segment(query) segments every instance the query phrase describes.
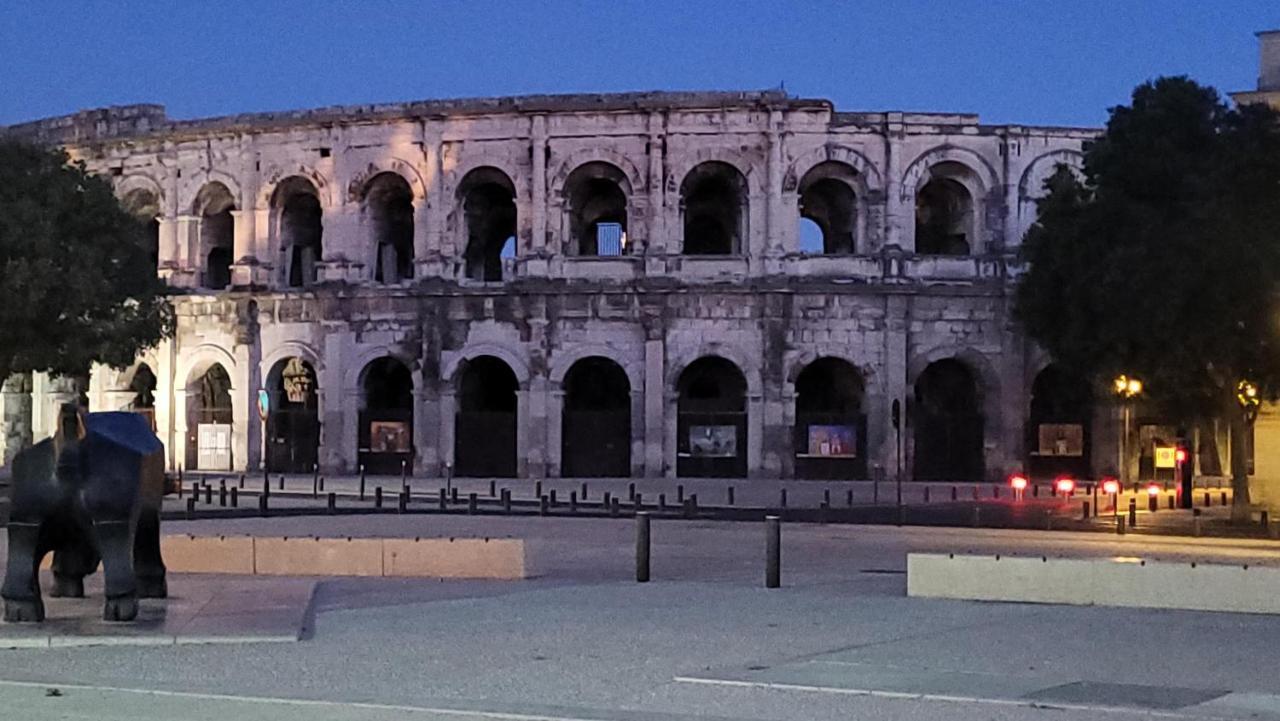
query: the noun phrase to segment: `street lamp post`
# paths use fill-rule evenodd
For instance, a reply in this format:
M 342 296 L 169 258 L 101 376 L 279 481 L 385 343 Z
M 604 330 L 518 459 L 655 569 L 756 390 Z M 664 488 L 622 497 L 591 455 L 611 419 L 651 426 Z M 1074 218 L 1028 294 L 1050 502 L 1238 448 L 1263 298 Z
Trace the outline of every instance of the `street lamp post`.
M 1141 394 L 1143 387 L 1142 381 L 1136 378 L 1125 375 L 1120 375 L 1113 380 L 1113 390 L 1121 400 L 1123 419 L 1123 428 L 1119 446 L 1119 462 L 1118 475 L 1121 485 L 1127 482 L 1128 478 L 1127 466 L 1128 452 L 1127 448 L 1130 431 L 1130 422 L 1132 399 Z

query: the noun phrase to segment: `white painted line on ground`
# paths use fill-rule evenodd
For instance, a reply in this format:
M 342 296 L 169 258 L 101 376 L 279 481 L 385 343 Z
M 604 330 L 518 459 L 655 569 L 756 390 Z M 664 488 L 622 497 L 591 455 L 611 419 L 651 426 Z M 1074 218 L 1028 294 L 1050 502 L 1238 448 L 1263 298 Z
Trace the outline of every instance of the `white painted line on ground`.
M 351 702 L 203 693 L 64 683 L 55 681 L 39 682 L 0 680 L 0 687 L 38 688 L 43 689 L 51 688 L 101 692 L 133 694 L 137 695 L 197 700 L 234 702 L 302 707 L 355 709 L 404 713 L 415 713 L 493 719 L 497 721 L 616 721 L 611 719 L 588 716 L 561 716 L 478 710 L 455 709 L 361 702 Z
M 1191 714 L 1136 707 L 1097 706 L 1054 702 L 1044 702 L 1027 699 L 1005 699 L 867 689 L 858 689 L 771 682 L 763 682 L 676 676 L 673 681 L 692 684 L 759 689 L 788 690 L 903 700 L 919 700 L 958 703 L 965 703 L 1121 714 L 1131 715 L 1138 714 L 1154 717 L 1179 719 L 1194 718 L 1209 721 L 1238 721 L 1238 717 L 1206 716 L 1199 712 Z M 1202 707 L 1188 707 L 1189 710 Z

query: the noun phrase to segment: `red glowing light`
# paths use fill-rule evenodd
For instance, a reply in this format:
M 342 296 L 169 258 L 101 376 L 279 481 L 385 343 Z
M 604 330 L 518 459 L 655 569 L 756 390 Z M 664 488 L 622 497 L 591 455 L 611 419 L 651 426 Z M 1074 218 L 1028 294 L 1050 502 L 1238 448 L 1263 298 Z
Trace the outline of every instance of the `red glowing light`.
M 1009 482 L 1013 489 L 1020 491 L 1024 490 L 1028 485 L 1028 479 L 1024 476 L 1020 474 L 1015 474 L 1010 477 Z
M 1148 484 L 1146 489 L 1149 496 L 1157 496 L 1161 492 L 1161 488 L 1158 484 L 1152 483 L 1153 484 Z
M 1187 458 L 1187 451 L 1182 448 L 1178 448 L 1175 452 L 1175 461 L 1180 464 L 1186 462 Z
M 1115 495 L 1120 491 L 1120 483 L 1115 479 L 1109 478 L 1104 480 L 1102 485 L 1103 489 L 1106 494 Z
M 1058 492 L 1065 494 L 1071 494 L 1075 489 L 1075 482 L 1072 478 L 1064 477 L 1056 480 L 1055 486 Z

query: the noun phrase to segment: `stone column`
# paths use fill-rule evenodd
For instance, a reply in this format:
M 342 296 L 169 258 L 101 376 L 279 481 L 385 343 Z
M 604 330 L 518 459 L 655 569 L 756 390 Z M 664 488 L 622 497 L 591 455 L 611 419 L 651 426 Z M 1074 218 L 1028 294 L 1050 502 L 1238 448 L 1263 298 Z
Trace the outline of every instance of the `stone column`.
M 530 478 L 529 445 L 531 435 L 530 390 L 527 383 L 517 389 L 516 450 L 516 478 Z
M 425 129 L 426 141 L 423 146 L 426 159 L 424 171 L 425 185 L 425 215 L 419 216 L 424 220 L 423 251 L 418 257 L 417 278 L 443 277 L 449 275 L 446 271 L 447 265 L 454 253 L 443 236 L 446 217 L 450 209 L 445 195 L 442 159 L 443 149 L 438 129 L 433 126 Z
M 522 275 L 544 276 L 548 274 L 547 257 L 549 253 L 546 242 L 547 230 L 547 198 L 546 165 L 547 143 L 546 116 L 536 114 L 531 120 L 531 142 L 532 170 L 530 208 L 531 234 Z
M 199 239 L 200 217 L 192 215 L 179 215 L 176 219 L 176 262 L 169 281 L 174 287 L 192 288 L 198 286 L 200 265 L 199 254 Z
M 911 429 L 907 423 L 907 407 L 911 393 L 908 364 L 908 336 L 910 307 L 908 298 L 900 295 L 890 295 L 885 298 L 883 386 L 879 398 L 868 397 L 868 448 L 873 450 L 869 460 L 883 468 L 885 480 L 893 480 L 897 471 L 897 433 L 892 424 L 892 405 L 894 400 L 899 400 L 902 447 L 902 472 L 904 481 L 911 479 Z M 869 467 L 868 472 L 874 475 L 874 470 Z
M 173 442 L 170 449 L 171 462 L 169 467 L 173 470 L 190 468 L 194 459 L 188 457 L 188 432 L 187 393 L 186 387 L 179 387 L 174 390 L 173 437 Z
M 888 113 L 885 128 L 885 154 L 886 158 L 884 179 L 885 185 L 884 246 L 897 246 L 908 251 L 914 251 L 914 236 L 913 227 L 909 233 L 905 223 L 909 221 L 914 224 L 914 218 L 907 215 L 913 213 L 913 209 L 904 206 L 904 194 L 902 174 L 904 127 L 901 113 Z
M 674 459 L 674 446 L 667 452 L 665 423 L 666 419 L 665 358 L 664 342 L 660 339 L 650 339 L 645 342 L 645 359 L 643 383 L 643 468 L 644 476 L 650 478 L 663 477 L 667 458 Z
M 180 253 L 178 239 L 176 217 L 160 216 L 158 220 L 158 238 L 159 242 L 158 263 L 162 270 L 176 268 L 179 263 Z
M 16 374 L 5 381 L 0 396 L 0 444 L 0 465 L 9 466 L 17 452 L 33 444 L 32 426 L 32 386 L 30 374 Z
M 332 473 L 356 471 L 358 438 L 357 431 L 360 388 L 346 386 L 345 382 L 350 350 L 355 346 L 354 333 L 346 330 L 326 335 L 323 347 L 323 356 L 320 360 L 321 367 L 317 368 L 318 398 L 321 425 L 320 444 L 318 456 L 321 469 Z
M 762 270 L 767 274 L 776 274 L 782 272 L 781 257 L 785 251 L 783 244 L 785 237 L 783 226 L 782 188 L 784 175 L 781 132 L 782 112 L 775 109 L 770 112 L 768 120 L 767 140 L 768 148 L 765 195 L 766 205 L 766 230 L 763 247 L 764 262 Z
M 456 390 L 450 385 L 445 385 L 440 389 L 438 408 L 438 447 L 443 464 L 456 469 L 455 448 L 456 402 Z
M 553 385 L 549 380 L 547 384 L 546 402 L 547 419 L 545 425 L 547 460 L 546 476 L 550 478 L 562 477 L 564 460 L 562 456 L 563 444 L 563 421 L 565 390 L 558 384 Z
M 747 398 L 747 410 L 748 414 L 747 429 L 747 452 L 746 457 L 748 478 L 760 478 L 767 477 L 768 472 L 763 463 L 765 439 L 764 434 L 766 425 L 764 416 L 766 407 L 765 400 L 760 388 L 753 392 L 749 392 Z
M 548 402 L 548 381 L 544 376 L 536 375 L 529 380 L 529 387 L 522 400 L 521 408 L 527 407 L 527 411 L 521 413 L 522 419 L 521 428 L 526 432 L 522 434 L 518 431 L 518 441 L 523 434 L 523 442 L 517 442 L 521 457 L 526 460 L 526 471 L 523 477 L 536 478 L 545 478 L 547 473 L 550 434 L 549 425 L 553 423 L 559 423 L 559 417 L 552 418 L 549 413 Z
M 655 473 L 649 474 L 648 469 L 648 456 L 646 406 L 647 399 L 645 389 L 632 387 L 629 399 L 630 419 L 630 462 L 629 475 L 634 478 L 660 477 L 660 467 Z
M 259 424 L 256 408 L 256 396 L 257 386 L 252 382 L 255 374 L 251 344 L 238 342 L 233 349 L 235 368 L 229 369 L 231 378 L 232 418 L 232 431 L 231 466 L 232 470 L 246 472 L 252 469 L 250 462 L 256 452 L 251 450 L 256 433 L 250 429 Z
M 645 274 L 650 275 L 664 275 L 666 272 L 664 256 L 667 252 L 668 242 L 666 223 L 665 180 L 664 176 L 665 158 L 665 123 L 663 114 L 655 112 L 648 115 L 648 143 L 649 149 L 647 175 L 648 195 L 647 239 L 645 247 L 637 250 L 645 255 Z M 646 469 L 650 468 L 646 460 Z

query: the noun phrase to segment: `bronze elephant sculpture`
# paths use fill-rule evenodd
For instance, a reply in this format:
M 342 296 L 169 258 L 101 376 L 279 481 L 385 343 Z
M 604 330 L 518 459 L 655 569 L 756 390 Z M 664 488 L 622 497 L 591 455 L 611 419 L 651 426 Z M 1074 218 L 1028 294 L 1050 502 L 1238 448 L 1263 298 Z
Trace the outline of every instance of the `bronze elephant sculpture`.
M 163 447 L 142 415 L 124 412 L 86 413 L 72 403 L 61 407 L 56 435 L 18 453 L 13 460 L 6 574 L 0 592 L 4 605 L 4 619 L 9 622 L 40 622 L 45 617 L 39 582 L 39 567 L 46 553 L 53 552 L 54 597 L 83 597 L 83 577 L 94 572 L 101 561 L 105 579 L 104 620 L 131 621 L 138 615 L 138 598 L 162 598 L 167 596 L 166 576 L 159 545 L 159 514 L 164 492 Z

